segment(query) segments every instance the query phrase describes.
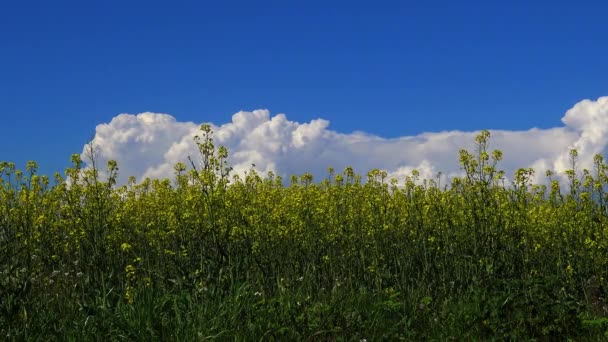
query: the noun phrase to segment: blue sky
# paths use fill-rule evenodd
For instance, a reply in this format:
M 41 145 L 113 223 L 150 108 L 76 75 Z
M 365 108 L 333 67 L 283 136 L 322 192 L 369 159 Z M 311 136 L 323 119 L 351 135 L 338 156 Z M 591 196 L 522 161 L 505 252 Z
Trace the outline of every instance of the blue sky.
M 0 114 L 4 144 L 0 144 L 0 159 L 22 164 L 29 159 L 37 160 L 46 174 L 67 167 L 70 154 L 80 152 L 84 143 L 95 135 L 95 125 L 108 122 L 119 113 L 159 112 L 172 114 L 178 121 L 226 123 L 239 110 L 268 109 L 272 114 L 283 113 L 294 122 L 308 122 L 319 117 L 331 122 L 329 128 L 342 133 L 362 131 L 388 138 L 416 135 L 425 132 L 490 129 L 521 130 L 562 126 L 561 117 L 578 101 L 608 95 L 608 51 L 606 21 L 608 2 L 524 1 L 331 2 L 174 1 L 7 1 L 0 3 Z

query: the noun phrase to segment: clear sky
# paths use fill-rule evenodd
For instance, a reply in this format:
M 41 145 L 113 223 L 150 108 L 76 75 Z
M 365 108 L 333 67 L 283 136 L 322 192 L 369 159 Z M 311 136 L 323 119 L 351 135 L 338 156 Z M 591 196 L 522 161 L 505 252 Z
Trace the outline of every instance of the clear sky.
M 606 1 L 347 1 L 343 2 L 323 1 L 55 1 L 1 1 L 0 6 L 0 120 L 3 142 L 0 146 L 0 160 L 14 161 L 21 165 L 30 158 L 39 162 L 46 174 L 67 167 L 70 154 L 81 152 L 83 144 L 95 135 L 95 125 L 108 122 L 119 113 L 159 112 L 172 114 L 178 121 L 226 123 L 239 110 L 268 109 L 272 114 L 285 113 L 290 121 L 305 122 L 320 118 L 330 121 L 330 129 L 343 133 L 362 131 L 387 138 L 442 131 L 492 129 L 515 130 L 558 127 L 566 110 L 582 99 L 595 99 L 608 93 L 608 34 Z

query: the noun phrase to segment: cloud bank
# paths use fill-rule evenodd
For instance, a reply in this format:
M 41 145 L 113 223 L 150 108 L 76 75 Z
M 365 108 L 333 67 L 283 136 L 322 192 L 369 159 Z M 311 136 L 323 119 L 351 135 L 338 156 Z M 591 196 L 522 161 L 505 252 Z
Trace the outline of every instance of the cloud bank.
M 318 119 L 305 123 L 290 121 L 285 114 L 272 115 L 268 110 L 255 110 L 251 112 L 242 111 L 233 115 L 231 122 L 218 125 L 212 124 L 216 146 L 223 145 L 228 148 L 234 172 L 241 174 L 255 164 L 257 171 L 265 173 L 271 170 L 284 177 L 311 171 L 317 180 L 327 176 L 327 168 L 331 166 L 339 173 L 349 165 L 362 175 L 374 168 L 386 170 L 391 177 L 402 179 L 418 168 L 422 178 L 434 178 L 440 171 L 445 179 L 462 174 L 458 161 L 458 150 L 463 149 L 474 150 L 474 138 L 480 132 L 444 131 L 387 139 L 362 132 L 342 133 L 330 130 L 328 120 Z M 592 168 L 593 154 L 604 152 L 608 145 L 608 96 L 595 100 L 583 100 L 568 110 L 562 118 L 563 126 L 547 129 L 532 128 L 524 131 L 491 130 L 490 148 L 503 150 L 504 160 L 498 165 L 510 177 L 518 167 L 533 167 L 536 171 L 536 183 L 545 181 L 545 170 L 553 170 L 560 173 L 569 168 L 569 149 L 576 148 L 579 152 L 580 167 Z M 172 115 L 146 112 L 138 114 L 120 114 L 109 122 L 97 126 L 93 142 L 99 148 L 98 161 L 104 164 L 111 159 L 116 159 L 120 169 L 119 183 L 124 183 L 131 175 L 140 180 L 146 177 L 155 178 L 173 178 L 173 165 L 179 162 L 187 162 L 188 156 L 197 157 L 197 150 L 192 138 L 199 133 L 200 123 L 177 121 Z

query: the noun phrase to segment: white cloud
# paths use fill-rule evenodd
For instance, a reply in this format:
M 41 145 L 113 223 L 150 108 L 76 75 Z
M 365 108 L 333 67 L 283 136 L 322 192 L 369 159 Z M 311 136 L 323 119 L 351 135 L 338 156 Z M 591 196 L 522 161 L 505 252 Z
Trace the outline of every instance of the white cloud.
M 461 173 L 458 162 L 458 150 L 464 147 L 473 153 L 475 136 L 480 132 L 446 131 L 387 139 L 362 132 L 342 133 L 330 130 L 328 120 L 316 119 L 306 123 L 291 121 L 283 114 L 272 116 L 268 110 L 256 110 L 252 112 L 238 112 L 232 116 L 232 121 L 218 126 L 212 124 L 216 146 L 223 145 L 229 149 L 231 164 L 236 172 L 245 172 L 255 163 L 257 170 L 263 173 L 272 170 L 284 177 L 311 171 L 318 180 L 325 177 L 330 166 L 340 173 L 346 166 L 351 166 L 361 175 L 374 168 L 386 169 L 390 175 L 401 179 L 415 168 L 419 170 L 422 178 L 433 178 L 440 170 L 444 176 L 451 177 Z M 491 130 L 491 148 L 502 149 L 505 158 L 499 166 L 510 176 L 518 167 L 535 167 L 537 181 L 545 181 L 544 173 L 548 168 L 562 173 L 569 166 L 568 151 L 572 148 L 578 148 L 582 167 L 591 168 L 593 155 L 604 151 L 608 144 L 608 96 L 595 101 L 583 100 L 568 110 L 562 119 L 564 126 L 547 129 L 532 128 L 524 131 Z M 120 168 L 120 182 L 124 182 L 131 174 L 139 180 L 145 177 L 173 177 L 173 166 L 178 162 L 186 162 L 189 155 L 194 158 L 198 155 L 192 138 L 199 133 L 200 123 L 180 122 L 168 114 L 142 113 L 137 115 L 123 114 L 114 117 L 109 123 L 98 125 L 93 143 L 99 146 L 99 162 L 104 163 L 111 159 L 117 160 Z

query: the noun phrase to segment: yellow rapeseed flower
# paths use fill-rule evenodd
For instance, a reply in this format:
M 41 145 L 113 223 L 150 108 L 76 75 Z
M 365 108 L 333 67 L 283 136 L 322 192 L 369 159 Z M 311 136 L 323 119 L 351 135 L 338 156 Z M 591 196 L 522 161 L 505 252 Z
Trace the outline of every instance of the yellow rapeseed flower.
M 572 266 L 569 263 L 565 270 L 568 276 L 572 276 L 574 270 Z

